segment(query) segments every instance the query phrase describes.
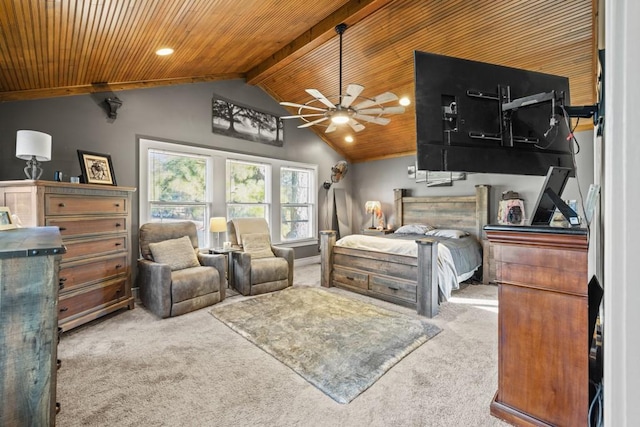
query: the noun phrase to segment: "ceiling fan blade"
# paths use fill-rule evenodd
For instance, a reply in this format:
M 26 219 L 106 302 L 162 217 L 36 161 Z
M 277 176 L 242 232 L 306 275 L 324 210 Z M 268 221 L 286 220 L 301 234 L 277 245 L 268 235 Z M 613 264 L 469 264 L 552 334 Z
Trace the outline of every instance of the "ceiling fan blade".
M 328 117 L 324 117 L 313 121 L 308 122 L 298 126 L 298 128 L 304 128 L 309 127 L 313 125 L 317 124 L 323 121 L 328 119 Z
M 335 123 L 331 122 L 327 128 L 325 132 L 325 133 L 329 133 L 335 131 L 337 129 L 337 125 Z
M 348 108 L 351 104 L 360 94 L 364 90 L 364 86 L 357 84 L 349 84 L 346 90 L 346 95 L 344 95 L 341 101 L 341 107 Z
M 280 105 L 293 107 L 300 108 L 305 108 L 317 111 L 325 111 L 325 109 L 317 107 L 301 104 L 294 103 L 290 102 L 280 102 Z
M 359 132 L 365 129 L 365 126 L 361 124 L 352 118 L 351 117 L 348 123 L 355 132 Z
M 375 114 L 379 115 L 384 114 L 401 114 L 405 112 L 405 108 L 401 106 L 395 107 L 383 107 L 366 109 L 358 110 L 358 114 Z
M 305 91 L 310 95 L 325 105 L 330 108 L 335 108 L 336 106 L 329 100 L 319 91 L 315 89 L 306 89 Z
M 398 96 L 390 92 L 386 92 L 377 96 L 372 99 L 364 101 L 356 105 L 354 109 L 358 110 L 363 109 L 369 107 L 373 105 L 380 105 L 380 104 L 396 100 L 398 100 Z
M 387 125 L 391 120 L 387 118 L 383 117 L 376 117 L 367 115 L 357 114 L 353 117 L 373 123 L 379 124 L 382 125 Z
M 320 113 L 316 114 L 303 114 L 299 115 L 283 116 L 279 117 L 282 119 L 302 118 L 311 117 L 315 117 L 324 116 L 324 114 L 323 113 Z

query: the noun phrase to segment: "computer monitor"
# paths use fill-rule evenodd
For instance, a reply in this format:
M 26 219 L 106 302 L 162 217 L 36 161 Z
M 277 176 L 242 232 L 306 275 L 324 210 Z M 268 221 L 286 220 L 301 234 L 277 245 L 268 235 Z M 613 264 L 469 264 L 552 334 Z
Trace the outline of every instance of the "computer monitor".
M 561 195 L 572 172 L 572 168 L 550 166 L 548 170 L 545 180 L 533 210 L 533 214 L 531 218 L 530 225 L 550 225 L 557 208 L 565 217 L 572 227 L 577 227 L 580 223 L 577 213 L 572 209 L 561 199 Z

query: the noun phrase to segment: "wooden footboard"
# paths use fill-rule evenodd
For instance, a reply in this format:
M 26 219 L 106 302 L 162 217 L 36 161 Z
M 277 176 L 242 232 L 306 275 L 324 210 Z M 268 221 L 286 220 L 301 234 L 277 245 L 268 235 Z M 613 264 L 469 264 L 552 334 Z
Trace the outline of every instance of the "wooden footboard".
M 428 317 L 434 317 L 438 312 L 437 247 L 436 241 L 428 238 L 417 240 L 418 248 L 417 258 L 415 257 L 349 248 L 335 246 L 336 232 L 332 230 L 320 231 L 321 241 L 321 285 L 325 287 L 337 286 L 345 289 L 416 309 L 418 314 Z

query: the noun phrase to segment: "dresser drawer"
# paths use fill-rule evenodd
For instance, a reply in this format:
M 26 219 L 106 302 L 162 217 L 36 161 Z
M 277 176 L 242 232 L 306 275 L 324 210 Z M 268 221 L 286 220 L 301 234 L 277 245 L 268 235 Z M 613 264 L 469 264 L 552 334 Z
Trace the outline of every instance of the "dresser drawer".
M 127 297 L 126 292 L 126 278 L 122 278 L 113 281 L 101 283 L 84 289 L 78 292 L 72 292 L 60 296 L 58 307 L 59 311 L 57 320 L 61 321 L 86 312 L 96 310 L 117 302 Z
M 417 288 L 415 283 L 401 280 L 390 277 L 384 276 L 370 275 L 369 280 L 370 290 L 377 293 L 398 298 L 411 303 L 416 303 L 417 299 Z
M 368 290 L 369 285 L 368 280 L 368 274 L 344 268 L 336 267 L 333 272 L 333 280 L 339 285 L 343 285 L 360 289 L 364 290 Z
M 128 250 L 127 237 L 123 235 L 124 236 L 118 236 L 95 239 L 86 239 L 65 241 L 66 252 L 63 256 L 63 262 L 79 258 L 94 257 L 122 251 Z
M 103 214 L 126 214 L 128 211 L 128 202 L 126 197 L 100 197 L 47 194 L 45 197 L 45 215 L 70 215 Z
M 123 217 L 111 217 L 109 218 L 47 218 L 45 222 L 47 226 L 56 226 L 60 228 L 60 232 L 63 237 L 74 236 L 108 233 L 118 233 L 127 231 L 128 227 L 127 218 Z
M 59 275 L 59 280 L 63 287 L 60 291 L 63 293 L 74 289 L 81 285 L 110 278 L 127 272 L 127 253 L 121 255 L 68 263 L 62 263 Z

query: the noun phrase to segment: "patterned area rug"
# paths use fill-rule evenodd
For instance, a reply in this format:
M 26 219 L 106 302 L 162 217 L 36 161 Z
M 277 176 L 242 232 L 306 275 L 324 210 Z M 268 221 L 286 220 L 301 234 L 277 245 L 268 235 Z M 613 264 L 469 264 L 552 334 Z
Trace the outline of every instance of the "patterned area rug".
M 404 357 L 441 331 L 437 326 L 405 315 L 316 288 L 294 287 L 277 292 L 213 308 L 211 314 L 235 331 L 289 367 L 309 382 L 339 403 L 348 403 L 369 387 L 387 371 Z

